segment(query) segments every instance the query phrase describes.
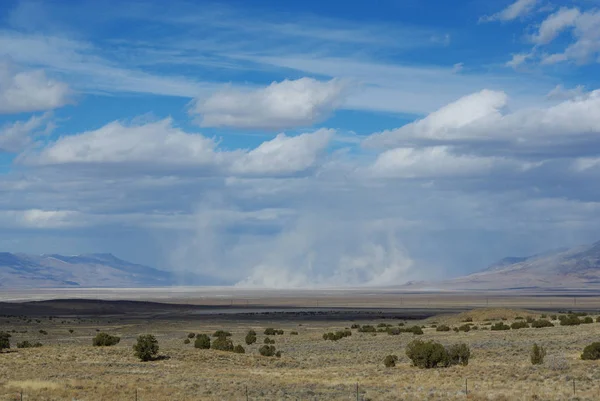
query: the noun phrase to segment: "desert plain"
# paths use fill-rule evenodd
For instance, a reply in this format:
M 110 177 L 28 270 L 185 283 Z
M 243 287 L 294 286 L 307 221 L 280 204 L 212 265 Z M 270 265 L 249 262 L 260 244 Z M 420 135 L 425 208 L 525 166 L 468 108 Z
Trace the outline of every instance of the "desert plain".
M 277 291 L 187 288 L 147 290 L 7 291 L 0 294 L 0 331 L 11 333 L 11 349 L 0 352 L 0 400 L 192 400 L 596 400 L 600 400 L 600 361 L 584 361 L 580 356 L 585 346 L 600 339 L 600 296 L 593 292 L 429 292 L 400 293 L 392 290 L 353 290 Z M 415 368 L 404 352 L 407 344 L 416 339 L 437 341 L 444 345 L 464 343 L 470 347 L 471 357 L 467 366 L 427 369 Z M 211 335 L 218 330 L 230 331 L 233 343 L 245 347 L 245 354 L 194 348 L 194 340 L 184 343 L 190 333 Z M 140 334 L 153 334 L 160 346 L 158 359 L 144 363 L 134 356 L 132 346 Z M 494 331 L 489 329 L 496 322 L 510 323 L 541 318 L 552 320 L 554 327 Z M 593 318 L 593 323 L 562 327 L 552 316 L 574 310 Z M 112 347 L 93 347 L 92 340 L 100 331 L 120 337 L 121 341 Z M 542 365 L 531 365 L 530 352 L 534 342 L 544 347 L 548 353 Z M 258 351 L 266 337 L 271 338 L 281 358 L 261 356 Z M 407 333 L 391 336 L 384 327 L 422 327 L 423 335 Z M 353 335 L 334 341 L 323 339 L 323 333 L 350 329 Z M 350 328 L 354 325 L 369 325 L 381 328 L 381 332 L 369 333 Z M 461 327 L 469 323 L 470 331 L 437 331 L 437 326 Z M 26 341 L 43 343 L 39 348 L 16 348 L 16 342 Z M 247 346 L 244 338 L 249 330 L 257 332 L 257 342 Z M 396 355 L 398 360 L 395 367 L 385 367 L 383 361 L 387 355 Z M 284 331 L 282 335 L 264 335 L 266 327 Z

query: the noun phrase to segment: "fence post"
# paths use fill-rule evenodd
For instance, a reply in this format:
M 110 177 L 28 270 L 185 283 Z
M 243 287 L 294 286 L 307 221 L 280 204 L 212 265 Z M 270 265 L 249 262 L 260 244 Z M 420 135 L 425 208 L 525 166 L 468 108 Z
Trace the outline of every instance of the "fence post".
M 468 378 L 465 378 L 465 393 L 467 397 L 468 395 Z
M 135 392 L 135 401 L 138 401 L 138 391 L 136 387 Z
M 356 386 L 356 397 L 357 401 L 360 401 L 359 396 L 359 385 L 357 381 Z
M 23 390 L 21 390 L 20 393 L 20 401 L 23 401 Z
M 573 377 L 573 395 L 577 394 L 576 393 L 575 380 Z
M 248 387 L 246 384 L 245 389 L 246 401 L 250 400 L 249 399 L 248 391 Z

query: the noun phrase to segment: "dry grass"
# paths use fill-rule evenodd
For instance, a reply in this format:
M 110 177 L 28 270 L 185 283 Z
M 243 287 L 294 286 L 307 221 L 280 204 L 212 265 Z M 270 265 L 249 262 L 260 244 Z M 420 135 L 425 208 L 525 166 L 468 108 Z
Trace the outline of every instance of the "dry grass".
M 579 360 L 582 347 L 600 338 L 600 323 L 577 326 L 503 331 L 476 330 L 467 333 L 439 332 L 429 326 L 432 320 L 458 323 L 470 317 L 475 325 L 483 327 L 485 319 L 506 318 L 509 325 L 516 316 L 538 316 L 533 312 L 501 310 L 475 310 L 467 313 L 428 319 L 423 339 L 432 339 L 445 344 L 464 342 L 470 345 L 473 357 L 467 367 L 456 366 L 447 369 L 421 370 L 410 366 L 404 352 L 405 345 L 416 337 L 411 334 L 391 335 L 353 332 L 352 336 L 335 342 L 322 340 L 323 332 L 342 329 L 354 323 L 375 325 L 382 322 L 396 325 L 400 321 L 391 319 L 350 322 L 286 321 L 252 321 L 238 322 L 205 317 L 200 320 L 181 320 L 97 318 L 81 320 L 41 319 L 41 323 L 2 318 L 2 330 L 28 331 L 13 334 L 12 343 L 25 340 L 43 342 L 44 348 L 14 350 L 0 354 L 0 400 L 16 400 L 22 388 L 25 400 L 134 400 L 137 389 L 139 400 L 243 400 L 247 385 L 250 400 L 355 400 L 357 380 L 361 400 L 467 400 L 464 390 L 468 379 L 469 400 L 600 400 L 600 362 Z M 189 332 L 210 334 L 218 329 L 231 331 L 234 344 L 244 344 L 247 354 L 240 354 L 197 349 L 183 343 Z M 135 358 L 131 349 L 137 334 L 155 334 L 167 359 L 144 363 Z M 281 359 L 261 357 L 257 352 L 265 337 L 262 333 L 266 327 L 285 329 L 285 335 L 275 337 L 277 349 L 284 351 Z M 533 342 L 546 346 L 549 360 L 560 359 L 561 367 L 557 370 L 550 364 L 531 366 L 528 353 Z M 91 347 L 91 340 L 98 329 L 123 338 L 117 346 L 106 348 Z M 248 329 L 253 329 L 259 334 L 257 343 L 247 347 L 243 340 Z M 399 358 L 396 368 L 384 368 L 383 359 L 387 354 L 396 354 Z M 40 328 L 49 332 L 47 336 L 39 334 Z M 573 395 L 573 378 L 576 385 L 576 399 Z M 298 331 L 298 336 L 289 335 L 290 330 Z

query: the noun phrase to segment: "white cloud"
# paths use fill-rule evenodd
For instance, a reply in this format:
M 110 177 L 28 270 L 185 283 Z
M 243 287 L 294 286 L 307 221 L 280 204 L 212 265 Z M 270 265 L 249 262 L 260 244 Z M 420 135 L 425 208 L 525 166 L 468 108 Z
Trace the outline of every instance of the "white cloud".
M 568 140 L 574 135 L 600 133 L 600 90 L 592 91 L 586 96 L 564 101 L 551 107 L 522 109 L 511 112 L 507 110 L 508 98 L 504 92 L 484 91 L 467 96 L 445 106 L 422 119 L 397 129 L 380 133 L 367 138 L 364 143 L 367 146 L 395 147 L 419 139 L 423 140 L 454 141 L 464 140 L 491 141 L 503 140 L 513 143 L 515 147 L 543 143 L 547 144 L 549 138 L 563 137 Z
M 551 42 L 564 30 L 573 26 L 581 14 L 579 10 L 575 8 L 572 9 L 564 7 L 548 17 L 541 23 L 537 33 L 531 36 L 532 42 L 538 45 L 544 45 Z
M 373 174 L 380 177 L 399 178 L 423 178 L 446 177 L 475 176 L 488 175 L 494 165 L 505 162 L 501 159 L 492 157 L 481 157 L 469 155 L 460 155 L 452 154 L 450 148 L 446 146 L 436 146 L 421 149 L 411 148 L 397 148 L 386 151 L 379 155 L 377 159 L 370 169 Z
M 0 61 L 0 114 L 42 111 L 54 109 L 65 105 L 69 100 L 71 92 L 66 84 L 52 80 L 47 78 L 44 72 L 40 70 L 32 71 L 25 71 L 17 72 L 14 66 L 5 61 Z
M 321 129 L 313 133 L 307 133 L 291 137 L 281 134 L 277 135 L 274 139 L 264 142 L 259 146 L 240 156 L 233 162 L 230 171 L 234 174 L 249 175 L 290 174 L 301 172 L 314 166 L 319 155 L 323 153 L 334 134 L 333 130 Z
M 319 158 L 324 152 L 336 131 L 325 129 L 321 129 L 311 133 L 306 133 L 295 136 L 288 136 L 282 133 L 253 149 L 227 151 L 219 150 L 217 141 L 199 134 L 187 133 L 174 126 L 170 118 L 157 121 L 126 124 L 117 120 L 96 130 L 74 135 L 62 137 L 40 149 L 31 149 L 21 154 L 18 159 L 20 163 L 32 166 L 55 166 L 76 164 L 83 165 L 94 165 L 98 172 L 102 171 L 101 166 L 110 169 L 114 166 L 119 166 L 121 174 L 136 173 L 140 171 L 151 171 L 158 172 L 166 170 L 191 171 L 201 171 L 217 176 L 235 175 L 244 176 L 271 176 L 297 174 L 315 167 Z
M 124 125 L 118 121 L 112 122 L 97 130 L 86 132 L 76 135 L 62 137 L 42 150 L 39 154 L 26 154 L 24 161 L 29 164 L 52 165 L 80 163 L 131 164 L 144 163 L 154 165 L 210 165 L 218 162 L 219 156 L 215 151 L 216 144 L 213 140 L 198 134 L 188 134 L 177 128 L 173 127 L 171 118 L 155 122 L 137 125 Z
M 0 220 L 5 227 L 39 229 L 52 229 L 71 228 L 81 226 L 81 221 L 79 221 L 80 213 L 75 211 L 59 210 L 26 209 L 28 210 L 6 210 L 0 211 Z
M 32 116 L 28 121 L 18 121 L 13 123 L 9 123 L 1 127 L 0 128 L 0 152 L 17 153 L 23 151 L 33 143 L 33 138 L 37 135 L 42 135 L 47 134 L 55 127 L 49 120 L 51 113 L 45 113 L 44 115 L 38 116 Z
M 322 121 L 340 106 L 346 86 L 343 82 L 334 79 L 327 82 L 321 82 L 311 78 L 302 78 L 297 80 L 285 80 L 278 83 L 274 82 L 265 88 L 253 90 L 244 90 L 232 88 L 219 91 L 206 98 L 196 100 L 190 112 L 200 115 L 200 125 L 208 127 L 226 127 L 277 130 L 289 128 L 309 126 Z
M 511 21 L 518 18 L 523 17 L 530 13 L 538 3 L 538 0 L 517 0 L 498 13 L 480 18 L 480 22 L 499 21 Z
M 578 85 L 574 88 L 568 89 L 559 84 L 551 91 L 547 95 L 548 100 L 562 100 L 560 101 L 568 100 L 576 98 L 580 98 L 587 95 L 584 85 Z
M 531 53 L 517 53 L 519 54 L 514 54 L 512 55 L 512 59 L 506 63 L 506 66 L 514 68 L 518 67 L 524 63 L 533 56 L 532 55 Z

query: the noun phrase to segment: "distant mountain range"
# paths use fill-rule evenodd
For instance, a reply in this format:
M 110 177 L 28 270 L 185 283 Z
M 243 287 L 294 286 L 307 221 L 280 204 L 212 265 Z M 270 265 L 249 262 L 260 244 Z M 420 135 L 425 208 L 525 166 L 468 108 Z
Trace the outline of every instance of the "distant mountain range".
M 184 276 L 142 265 L 128 262 L 106 253 L 88 254 L 73 256 L 66 256 L 55 254 L 33 255 L 28 254 L 0 252 L 0 288 L 75 287 L 149 287 L 179 285 L 209 285 L 220 284 L 209 278 L 198 275 L 188 274 Z
M 479 272 L 465 276 L 448 280 L 436 282 L 414 282 L 406 284 L 402 287 L 412 289 L 429 288 L 455 290 L 518 289 L 534 288 L 545 289 L 600 289 L 600 241 L 590 245 L 581 246 L 569 249 L 561 249 L 527 257 L 507 257 Z

